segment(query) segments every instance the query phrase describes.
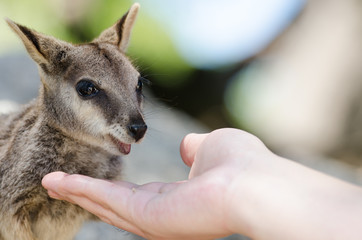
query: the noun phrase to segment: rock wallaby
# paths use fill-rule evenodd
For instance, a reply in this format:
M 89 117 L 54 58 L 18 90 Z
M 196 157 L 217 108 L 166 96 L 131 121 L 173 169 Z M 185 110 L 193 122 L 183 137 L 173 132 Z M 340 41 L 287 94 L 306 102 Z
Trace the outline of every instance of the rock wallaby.
M 121 155 L 129 154 L 132 144 L 138 142 L 144 137 L 147 127 L 144 121 L 142 110 L 143 95 L 142 90 L 143 79 L 125 55 L 131 32 L 139 7 L 136 2 L 126 14 L 111 27 L 102 32 L 99 37 L 89 43 L 75 45 L 42 34 L 6 19 L 7 23 L 21 39 L 31 57 L 38 65 L 41 83 L 38 97 L 20 110 L 11 114 L 0 116 L 0 240 L 68 240 L 72 239 L 84 221 L 97 218 L 95 216 L 75 205 L 62 201 L 51 199 L 41 185 L 42 176 L 54 171 L 63 171 L 71 174 L 76 173 L 104 179 L 119 179 L 121 170 Z

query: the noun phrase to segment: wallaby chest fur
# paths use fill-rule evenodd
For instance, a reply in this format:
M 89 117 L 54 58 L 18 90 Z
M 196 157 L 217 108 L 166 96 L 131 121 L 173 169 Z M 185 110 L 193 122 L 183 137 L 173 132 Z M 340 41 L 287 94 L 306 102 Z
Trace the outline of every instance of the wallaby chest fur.
M 10 229 L 18 233 L 30 231 L 39 239 L 71 239 L 83 222 L 91 217 L 89 213 L 78 207 L 63 201 L 51 200 L 41 185 L 41 179 L 47 173 L 55 171 L 63 171 L 69 173 L 78 173 L 98 178 L 115 179 L 119 176 L 121 168 L 121 161 L 120 157 L 112 155 L 101 149 L 67 136 L 59 130 L 49 125 L 40 111 L 36 101 L 26 106 L 23 110 L 2 118 L 2 125 L 0 131 L 0 180 L 1 184 L 0 195 L 1 202 L 0 209 L 1 217 L 0 221 L 2 235 L 6 236 Z M 11 234 L 7 239 L 15 239 Z M 8 221 L 12 218 L 16 221 Z M 24 237 L 19 239 L 29 239 Z
M 73 45 L 41 34 L 8 20 L 9 24 L 20 37 L 33 60 L 38 64 L 41 81 L 39 97 L 17 111 L 7 115 L 0 115 L 0 240 L 61 240 L 72 239 L 85 220 L 97 218 L 79 207 L 70 203 L 49 198 L 46 191 L 41 185 L 42 178 L 48 173 L 56 171 L 63 171 L 70 174 L 76 173 L 98 178 L 113 180 L 121 178 L 121 155 L 128 154 L 132 144 L 142 139 L 147 128 L 142 115 L 142 84 L 139 74 L 124 54 L 139 6 L 135 4 L 115 25 L 105 31 L 91 43 L 79 45 Z

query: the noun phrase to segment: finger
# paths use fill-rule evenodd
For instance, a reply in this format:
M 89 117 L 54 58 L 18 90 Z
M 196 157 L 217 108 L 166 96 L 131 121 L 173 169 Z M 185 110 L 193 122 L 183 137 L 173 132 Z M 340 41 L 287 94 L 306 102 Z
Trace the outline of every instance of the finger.
M 64 200 L 66 199 L 62 199 L 64 198 L 55 192 L 51 190 L 48 190 L 48 195 L 52 198 L 59 200 Z
M 194 161 L 196 153 L 199 147 L 204 140 L 208 135 L 209 134 L 188 134 L 182 141 L 180 147 L 180 152 L 182 159 L 187 166 L 191 167 Z
M 84 209 L 97 216 L 104 222 L 117 227 L 126 231 L 131 232 L 140 236 L 144 236 L 144 235 L 143 231 L 136 226 L 131 222 L 130 222 L 123 218 L 112 210 L 105 206 L 96 202 L 92 199 L 90 199 L 86 197 L 79 197 L 76 195 L 69 195 L 65 200 L 69 201 L 78 205 Z
M 104 186 L 108 184 L 114 186 L 110 182 L 79 175 L 71 175 L 61 172 L 55 172 L 45 176 L 42 182 L 43 186 L 47 189 L 50 196 L 59 199 L 65 200 L 78 205 L 97 216 L 103 221 L 127 231 L 134 233 L 141 236 L 145 234 L 140 229 L 133 224 L 125 220 L 125 219 L 129 218 L 127 211 L 123 211 L 125 217 L 115 212 L 112 206 L 112 202 L 116 201 L 118 206 L 122 208 L 122 199 L 119 195 L 127 196 L 126 192 L 130 194 L 136 185 L 131 183 L 123 182 L 117 182 L 117 190 L 113 191 L 117 193 L 117 199 L 108 199 L 112 197 L 112 191 L 106 190 L 109 186 Z M 99 189 L 104 189 L 103 194 Z M 126 207 L 122 209 L 127 209 Z
M 47 174 L 44 178 L 43 176 L 42 182 L 42 186 L 48 190 L 50 190 L 54 193 L 56 193 L 58 188 L 58 182 L 62 180 L 67 174 L 63 172 L 54 172 L 49 174 Z
M 144 235 L 142 231 L 136 226 L 131 222 L 130 222 L 126 219 L 121 217 L 111 209 L 109 209 L 95 202 L 91 199 L 84 197 L 81 198 L 76 196 L 72 196 L 72 201 L 84 209 L 88 210 L 88 211 L 97 216 L 104 222 L 117 227 L 126 231 L 131 232 L 140 236 Z
M 47 175 L 43 178 L 42 184 L 52 195 L 59 199 L 75 202 L 77 197 L 91 199 L 92 201 L 110 209 L 115 202 L 122 208 L 121 212 L 127 215 L 127 202 L 132 194 L 132 189 L 138 185 L 125 182 L 117 182 L 117 184 L 104 180 L 96 179 L 80 175 L 70 175 L 60 172 L 55 172 Z
M 78 194 L 76 195 L 84 194 L 88 195 L 91 193 L 97 196 L 99 195 L 99 191 L 110 190 L 107 188 L 117 185 L 127 191 L 139 185 L 123 181 L 114 182 L 98 179 L 76 174 L 70 175 L 63 172 L 54 172 L 49 174 L 48 174 L 42 179 L 42 183 L 43 187 L 52 192 L 58 194 L 58 196 L 63 196 L 67 194 Z
M 166 193 L 175 189 L 176 188 L 177 188 L 182 184 L 186 183 L 188 181 L 184 180 L 186 181 L 182 181 L 166 184 L 165 184 L 160 188 L 159 189 L 159 193 L 161 194 Z
M 168 185 L 168 183 L 156 182 L 150 182 L 152 183 L 147 183 L 133 188 L 132 190 L 133 192 L 141 190 L 142 191 L 152 192 L 155 193 L 159 193 L 162 188 L 166 185 Z

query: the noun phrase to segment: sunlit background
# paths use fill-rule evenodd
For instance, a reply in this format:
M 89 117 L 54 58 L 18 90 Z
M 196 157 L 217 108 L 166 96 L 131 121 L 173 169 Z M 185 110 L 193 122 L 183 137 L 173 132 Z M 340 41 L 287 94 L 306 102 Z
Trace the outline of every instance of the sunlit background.
M 162 135 L 163 116 L 158 111 L 182 112 L 184 125 L 188 133 L 188 123 L 196 123 L 203 126 L 203 131 L 224 127 L 237 127 L 256 134 L 275 152 L 356 183 L 362 184 L 362 4 L 360 0 L 172 0 L 139 0 L 141 10 L 134 29 L 128 54 L 144 76 L 152 82 L 146 101 L 162 105 L 162 109 L 151 114 L 160 122 L 156 133 Z M 124 0 L 0 0 L 0 19 L 6 17 L 44 33 L 75 43 L 90 41 L 104 29 L 120 18 L 133 2 Z M 0 64 L 7 67 L 0 67 L 0 100 L 14 100 L 12 93 L 7 90 L 10 86 L 8 76 L 27 76 L 29 68 L 36 69 L 35 65 L 23 66 L 18 56 L 25 56 L 25 51 L 20 41 L 9 29 L 4 21 L 0 21 Z M 25 93 L 38 87 L 24 84 L 18 89 Z M 26 97 L 17 96 L 16 100 L 21 103 L 28 101 Z M 181 119 L 177 115 L 172 119 Z
M 172 1 L 158 0 L 140 0 L 141 10 L 133 34 L 128 53 L 143 75 L 153 83 L 149 88 L 152 101 L 158 101 L 172 109 L 180 110 L 206 126 L 210 130 L 222 127 L 237 127 L 255 133 L 274 150 L 282 154 L 293 156 L 308 154 L 347 161 L 359 167 L 362 150 L 361 87 L 362 52 L 361 1 L 355 0 L 334 1 L 322 0 L 307 1 L 303 0 L 227 0 L 176 0 Z M 99 32 L 113 23 L 128 9 L 133 1 L 105 0 L 0 0 L 0 18 L 7 17 L 44 33 L 76 43 L 92 40 Z M 0 24 L 0 58 L 5 59 L 24 53 L 24 47 L 3 20 Z
M 361 1 L 353 0 L 337 1 L 317 0 L 308 2 L 304 0 L 227 0 L 176 0 L 172 1 L 158 0 L 140 0 L 141 10 L 133 34 L 128 53 L 143 75 L 153 83 L 150 89 L 155 99 L 164 103 L 172 109 L 180 109 L 212 129 L 223 127 L 238 127 L 252 132 L 260 137 L 271 147 L 278 151 L 286 153 L 301 152 L 315 153 L 336 157 L 344 156 L 350 162 L 359 163 L 362 135 L 360 116 L 361 74 L 362 53 L 361 40 Z M 128 9 L 133 1 L 107 0 L 0 0 L 0 18 L 7 17 L 45 33 L 76 43 L 92 40 L 99 32 L 113 23 Z M 0 22 L 0 55 L 3 59 L 11 55 L 24 53 L 23 46 L 5 23 Z

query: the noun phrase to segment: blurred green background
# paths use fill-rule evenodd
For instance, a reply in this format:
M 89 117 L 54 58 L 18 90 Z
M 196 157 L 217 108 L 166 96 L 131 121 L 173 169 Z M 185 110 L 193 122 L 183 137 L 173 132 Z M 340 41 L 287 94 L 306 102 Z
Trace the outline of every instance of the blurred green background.
M 262 138 L 268 145 L 277 151 L 290 155 L 304 152 L 347 159 L 355 165 L 362 154 L 361 101 L 361 66 L 362 59 L 361 34 L 361 0 L 336 1 L 276 0 L 226 0 L 173 1 L 159 0 L 140 0 L 141 8 L 133 33 L 128 54 L 143 75 L 152 82 L 148 101 L 160 101 L 171 109 L 183 111 L 212 129 L 224 127 L 237 127 L 248 130 Z M 0 0 L 0 18 L 8 17 L 17 22 L 58 38 L 75 43 L 90 41 L 104 29 L 110 26 L 128 10 L 133 1 L 115 0 Z M 21 43 L 2 20 L 0 24 L 0 57 L 25 52 Z
M 180 53 L 175 45 L 172 34 L 177 26 L 167 25 L 174 17 L 176 21 L 185 21 L 185 25 L 180 23 L 179 28 L 191 26 L 186 21 L 191 9 L 198 5 L 191 1 L 176 1 L 172 3 L 165 1 L 157 1 L 141 1 L 141 10 L 133 32 L 132 38 L 128 53 L 142 74 L 153 83 L 151 89 L 156 98 L 173 108 L 181 109 L 199 120 L 212 129 L 229 126 L 236 126 L 243 127 L 242 120 L 231 117 L 228 112 L 224 102 L 228 81 L 238 72 L 246 67 L 253 56 L 243 56 L 233 62 L 209 66 L 205 64 L 201 67 L 188 62 Z M 76 0 L 72 1 L 66 0 L 0 0 L 0 17 L 8 17 L 17 22 L 39 31 L 73 43 L 79 43 L 92 40 L 104 29 L 112 24 L 125 13 L 133 2 L 125 0 Z M 9 54 L 14 51 L 24 51 L 20 42 L 3 21 L 0 25 L 1 38 L 0 55 Z M 220 12 L 212 9 L 208 11 L 199 11 L 200 19 L 209 18 L 222 22 L 224 13 L 219 16 Z M 218 1 L 202 1 L 206 9 L 209 5 L 213 7 L 220 5 L 224 6 L 226 2 Z M 227 22 L 235 19 L 224 19 L 224 29 L 230 28 Z M 214 26 L 208 25 L 212 31 L 217 31 Z M 172 11 L 182 13 L 172 16 Z M 204 33 L 199 31 L 200 37 Z M 290 24 L 287 20 L 284 25 Z M 243 14 L 242 8 L 239 14 Z M 235 4 L 235 0 L 230 2 Z M 217 54 L 214 58 L 218 58 Z

